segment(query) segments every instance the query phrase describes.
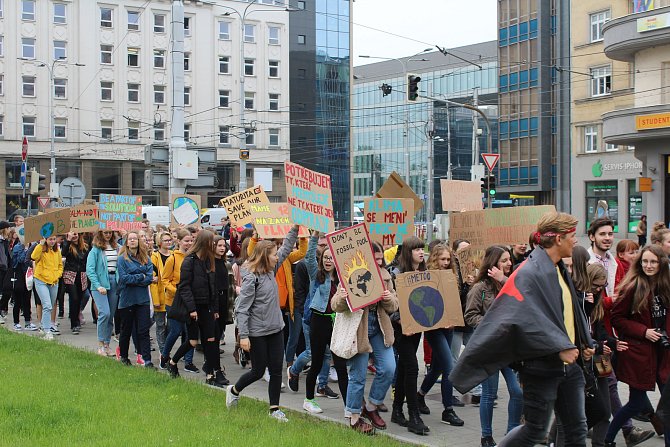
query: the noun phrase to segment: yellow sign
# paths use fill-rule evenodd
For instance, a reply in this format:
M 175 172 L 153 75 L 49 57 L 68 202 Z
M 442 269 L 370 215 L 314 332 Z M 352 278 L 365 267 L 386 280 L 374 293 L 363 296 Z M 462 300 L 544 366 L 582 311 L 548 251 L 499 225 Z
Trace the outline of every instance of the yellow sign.
M 652 183 L 652 179 L 648 177 L 640 177 L 636 179 L 636 188 L 637 192 L 652 192 L 653 190 Z
M 670 13 L 664 13 L 653 16 L 641 18 L 637 19 L 637 31 L 641 33 L 644 32 L 670 27 Z
M 653 129 L 666 128 L 670 127 L 670 113 L 661 113 L 657 114 L 652 114 L 646 115 L 636 116 L 636 130 L 648 130 Z

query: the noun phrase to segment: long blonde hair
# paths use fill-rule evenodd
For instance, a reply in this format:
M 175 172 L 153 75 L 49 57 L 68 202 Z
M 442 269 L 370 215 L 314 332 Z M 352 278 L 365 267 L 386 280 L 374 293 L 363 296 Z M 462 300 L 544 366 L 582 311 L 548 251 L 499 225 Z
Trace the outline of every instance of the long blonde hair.
M 119 256 L 123 256 L 126 260 L 130 260 L 131 256 L 135 259 L 141 264 L 146 265 L 149 261 L 149 259 L 147 247 L 144 238 L 140 236 L 139 231 L 137 230 L 132 230 L 127 233 L 125 238 L 124 243 L 119 252 Z M 130 249 L 128 246 L 128 239 L 131 234 L 136 234 L 138 241 L 138 245 L 137 252 L 134 256 L 130 251 Z
M 265 274 L 271 271 L 269 257 L 273 249 L 276 250 L 276 246 L 274 242 L 270 240 L 262 240 L 257 243 L 252 254 L 249 257 L 245 263 L 246 268 L 253 273 Z

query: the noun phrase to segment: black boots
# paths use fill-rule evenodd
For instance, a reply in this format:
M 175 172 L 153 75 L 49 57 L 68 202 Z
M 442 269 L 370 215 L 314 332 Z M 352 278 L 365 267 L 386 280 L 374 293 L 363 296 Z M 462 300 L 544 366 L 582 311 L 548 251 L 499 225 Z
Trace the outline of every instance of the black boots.
M 420 394 L 418 391 L 417 393 L 418 409 L 421 414 L 426 414 L 426 415 L 430 414 L 430 410 L 427 406 L 425 400 L 425 396 Z
M 395 423 L 403 427 L 407 427 L 408 426 L 408 422 L 403 413 L 403 411 L 402 407 L 394 406 L 393 407 L 391 418 L 391 422 Z
M 430 431 L 428 427 L 423 422 L 418 411 L 410 411 L 409 421 L 407 426 L 409 431 L 418 435 L 428 435 L 429 431 Z

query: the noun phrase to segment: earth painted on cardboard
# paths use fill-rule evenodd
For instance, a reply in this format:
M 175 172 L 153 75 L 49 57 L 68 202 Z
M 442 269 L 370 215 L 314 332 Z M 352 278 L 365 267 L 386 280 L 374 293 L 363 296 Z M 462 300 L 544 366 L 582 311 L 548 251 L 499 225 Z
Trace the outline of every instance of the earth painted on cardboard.
M 410 313 L 417 323 L 424 327 L 431 327 L 438 323 L 442 318 L 444 314 L 444 303 L 441 295 L 438 290 L 431 287 L 424 286 L 414 289 L 411 293 L 408 302 Z
M 367 298 L 371 294 L 372 290 L 372 275 L 370 271 L 363 269 L 358 269 L 352 273 L 350 277 L 348 282 L 352 292 L 354 295 L 360 298 Z

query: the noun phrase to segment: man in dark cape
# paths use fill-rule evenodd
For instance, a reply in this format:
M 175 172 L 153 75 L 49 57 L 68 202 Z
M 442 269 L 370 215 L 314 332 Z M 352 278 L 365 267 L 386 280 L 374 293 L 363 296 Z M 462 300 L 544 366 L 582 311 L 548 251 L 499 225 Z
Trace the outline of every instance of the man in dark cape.
M 580 365 L 576 364 L 581 349 L 586 361 L 593 355 L 592 344 L 587 323 L 568 272 L 560 259 L 571 256 L 576 240 L 574 233 L 577 221 L 571 216 L 561 213 L 549 213 L 541 218 L 535 235 L 538 245 L 529 257 L 509 278 L 482 320 L 449 377 L 455 388 L 464 393 L 504 367 L 513 364 L 519 366 L 524 392 L 524 409 L 525 425 L 511 431 L 498 446 L 531 446 L 541 442 L 546 434 L 551 413 L 555 409 L 561 420 L 566 434 L 565 446 L 584 446 L 586 441 L 586 420 L 584 408 L 584 378 Z M 572 309 L 564 309 L 564 302 L 572 303 Z M 559 282 L 559 273 L 563 281 Z

